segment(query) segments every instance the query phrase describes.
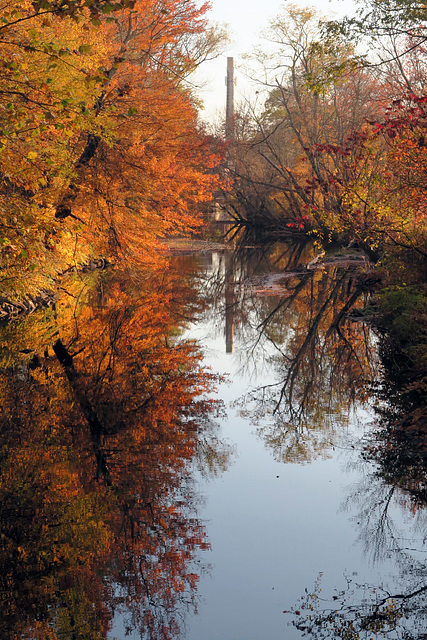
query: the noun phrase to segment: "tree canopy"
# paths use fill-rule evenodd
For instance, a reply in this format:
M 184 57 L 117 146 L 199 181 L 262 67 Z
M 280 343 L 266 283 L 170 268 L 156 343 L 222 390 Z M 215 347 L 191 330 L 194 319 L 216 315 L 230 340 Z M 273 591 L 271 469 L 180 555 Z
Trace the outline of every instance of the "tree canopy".
M 290 5 L 283 8 L 265 33 L 269 45 L 253 54 L 253 77 L 257 77 L 264 102 L 253 106 L 246 115 L 251 124 L 234 142 L 234 189 L 228 201 L 244 224 L 273 231 L 278 238 L 299 232 L 313 236 L 323 246 L 332 241 L 360 246 L 374 259 L 402 250 L 420 256 L 420 268 L 426 254 L 424 174 L 425 170 L 425 81 L 427 74 L 424 41 L 424 7 L 407 2 L 372 2 L 361 6 L 359 17 L 331 23 L 314 11 Z M 369 45 L 369 56 L 360 55 L 355 37 L 356 33 L 359 40 Z
M 188 77 L 202 61 L 216 55 L 225 34 L 207 23 L 207 6 L 181 0 L 142 0 L 119 3 L 47 2 L 8 3 L 1 9 L 0 48 L 1 55 L 0 106 L 0 256 L 2 292 L 12 298 L 49 288 L 58 274 L 93 257 L 114 256 L 116 260 L 148 260 L 158 237 L 194 228 L 218 181 L 214 170 L 222 158 L 220 146 L 205 133 L 198 120 L 197 103 Z

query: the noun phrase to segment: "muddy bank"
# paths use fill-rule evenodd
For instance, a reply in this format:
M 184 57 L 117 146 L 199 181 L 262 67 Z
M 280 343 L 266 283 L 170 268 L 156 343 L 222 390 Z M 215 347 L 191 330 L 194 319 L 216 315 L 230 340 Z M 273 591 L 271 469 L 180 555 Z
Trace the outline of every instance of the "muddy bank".
M 221 252 L 226 250 L 227 246 L 221 243 L 217 242 L 196 239 L 186 238 L 171 238 L 161 241 L 166 255 L 188 255 L 201 252 Z

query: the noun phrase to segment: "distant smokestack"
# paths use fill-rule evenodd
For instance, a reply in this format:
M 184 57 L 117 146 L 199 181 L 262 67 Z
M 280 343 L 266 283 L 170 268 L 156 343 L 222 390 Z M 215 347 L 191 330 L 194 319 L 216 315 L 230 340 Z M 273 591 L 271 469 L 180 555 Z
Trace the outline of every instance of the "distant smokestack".
M 227 57 L 227 70 L 226 85 L 227 89 L 226 100 L 226 138 L 230 139 L 234 137 L 234 68 L 234 57 Z

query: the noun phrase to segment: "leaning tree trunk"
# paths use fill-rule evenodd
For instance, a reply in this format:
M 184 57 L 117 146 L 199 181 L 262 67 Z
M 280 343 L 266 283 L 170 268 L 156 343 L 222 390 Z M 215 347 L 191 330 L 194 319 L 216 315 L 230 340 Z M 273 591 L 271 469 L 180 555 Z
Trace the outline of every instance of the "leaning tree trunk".
M 86 145 L 82 153 L 75 166 L 76 177 L 69 185 L 65 193 L 58 204 L 55 211 L 55 218 L 60 219 L 64 219 L 70 216 L 75 217 L 72 212 L 72 206 L 79 193 L 80 187 L 80 183 L 84 169 L 86 166 L 95 155 L 101 141 L 101 137 L 93 134 L 88 134 L 88 137 Z

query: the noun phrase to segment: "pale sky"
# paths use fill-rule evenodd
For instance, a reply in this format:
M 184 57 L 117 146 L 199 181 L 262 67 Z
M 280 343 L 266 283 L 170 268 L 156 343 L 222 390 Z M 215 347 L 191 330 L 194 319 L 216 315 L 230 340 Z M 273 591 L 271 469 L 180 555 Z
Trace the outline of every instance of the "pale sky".
M 197 79 L 197 84 L 201 81 L 207 85 L 199 93 L 205 105 L 205 109 L 202 113 L 202 118 L 211 121 L 220 114 L 225 112 L 226 87 L 225 83 L 227 56 L 234 58 L 236 84 L 235 89 L 235 100 L 237 104 L 254 91 L 240 67 L 243 65 L 242 54 L 249 53 L 254 46 L 263 42 L 259 40 L 260 32 L 268 26 L 269 20 L 275 17 L 279 12 L 281 7 L 287 4 L 294 4 L 304 7 L 313 7 L 321 13 L 336 17 L 352 13 L 354 9 L 354 4 L 352 0 L 318 0 L 314 2 L 299 0 L 284 1 L 278 0 L 257 0 L 251 3 L 243 0 L 210 0 L 213 9 L 209 12 L 210 21 L 227 25 L 231 38 L 231 43 L 218 60 L 203 65 Z

